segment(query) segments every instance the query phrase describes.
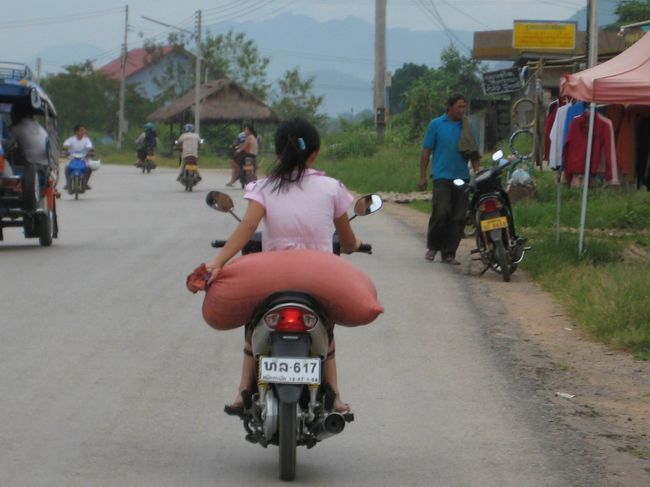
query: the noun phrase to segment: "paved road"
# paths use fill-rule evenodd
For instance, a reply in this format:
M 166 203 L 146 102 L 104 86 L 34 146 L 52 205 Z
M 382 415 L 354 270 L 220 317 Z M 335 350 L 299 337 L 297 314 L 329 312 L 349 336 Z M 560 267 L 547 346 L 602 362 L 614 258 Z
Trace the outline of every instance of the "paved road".
M 39 248 L 37 240 L 25 240 L 18 229 L 8 229 L 0 248 L 1 290 L 0 337 L 0 486 L 40 486 L 242 486 L 280 483 L 277 479 L 277 449 L 246 444 L 240 422 L 221 413 L 223 404 L 234 397 L 241 359 L 241 332 L 215 332 L 201 321 L 201 296 L 185 292 L 185 275 L 211 256 L 210 239 L 229 235 L 236 222 L 230 216 L 209 210 L 202 202 L 207 188 L 224 188 L 226 175 L 206 171 L 197 192 L 185 193 L 174 180 L 174 171 L 160 168 L 149 176 L 137 173 L 134 168 L 105 166 L 93 178 L 94 189 L 76 202 L 66 195 L 60 201 L 60 237 L 51 248 Z M 519 486 L 597 485 L 601 482 L 595 459 L 576 435 L 553 422 L 548 405 L 537 399 L 532 385 L 512 375 L 505 350 L 494 343 L 463 285 L 467 277 L 442 264 L 423 262 L 422 238 L 384 212 L 353 221 L 359 236 L 375 245 L 375 254 L 348 257 L 372 275 L 387 312 L 372 326 L 336 331 L 343 398 L 352 404 L 358 419 L 343 434 L 309 450 L 299 449 L 297 484 L 357 486 Z M 242 211 L 241 190 L 230 191 Z

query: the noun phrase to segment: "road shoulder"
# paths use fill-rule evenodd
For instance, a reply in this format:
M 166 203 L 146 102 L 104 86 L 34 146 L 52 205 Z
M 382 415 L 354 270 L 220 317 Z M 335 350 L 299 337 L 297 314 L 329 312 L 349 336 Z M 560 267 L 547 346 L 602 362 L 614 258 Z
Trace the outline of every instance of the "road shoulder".
M 581 431 L 596 448 L 602 452 L 610 485 L 648 485 L 650 480 L 650 363 L 634 359 L 630 354 L 606 346 L 594 340 L 580 328 L 557 300 L 537 284 L 521 269 L 512 276 L 512 282 L 504 283 L 499 276 L 491 271 L 479 277 L 482 266 L 479 262 L 472 261 L 469 252 L 474 246 L 472 239 L 463 239 L 458 253 L 459 271 L 467 276 L 468 288 L 475 305 L 494 318 L 488 325 L 494 338 L 507 340 L 518 374 L 534 380 L 538 386 L 537 394 L 554 406 L 558 419 L 571 428 Z M 424 236 L 429 216 L 400 204 L 386 202 L 385 211 Z M 416 251 L 417 258 L 423 258 L 423 265 L 442 265 L 437 262 L 425 264 L 423 257 L 425 250 L 424 237 L 420 256 Z M 529 254 L 529 258 L 534 258 L 534 251 Z

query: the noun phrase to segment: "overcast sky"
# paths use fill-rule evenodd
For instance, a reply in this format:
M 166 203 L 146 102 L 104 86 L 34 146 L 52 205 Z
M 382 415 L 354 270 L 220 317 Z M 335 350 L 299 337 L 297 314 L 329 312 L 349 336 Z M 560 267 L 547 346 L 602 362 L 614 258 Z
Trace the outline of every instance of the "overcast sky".
M 194 11 L 202 9 L 205 24 L 213 24 L 223 20 L 256 22 L 286 12 L 305 15 L 323 21 L 355 16 L 374 24 L 375 0 L 106 0 L 2 0 L 2 15 L 0 19 L 0 60 L 23 61 L 33 65 L 35 57 L 48 48 L 73 44 L 88 44 L 100 48 L 106 58 L 117 57 L 122 42 L 124 23 L 124 5 L 129 4 L 131 31 L 129 35 L 129 47 L 141 44 L 140 32 L 146 37 L 158 35 L 162 38 L 169 29 L 144 20 L 143 15 L 192 30 Z M 538 20 L 565 20 L 587 4 L 587 0 L 388 0 L 387 13 L 388 28 L 396 27 L 418 30 L 464 29 L 470 31 L 511 28 L 513 19 Z

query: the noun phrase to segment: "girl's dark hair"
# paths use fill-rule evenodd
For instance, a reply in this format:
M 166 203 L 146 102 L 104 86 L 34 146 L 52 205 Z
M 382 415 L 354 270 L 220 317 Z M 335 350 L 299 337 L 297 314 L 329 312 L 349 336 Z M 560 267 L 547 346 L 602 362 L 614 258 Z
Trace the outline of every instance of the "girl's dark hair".
M 273 191 L 285 189 L 290 183 L 299 182 L 302 178 L 307 168 L 307 162 L 311 155 L 320 148 L 320 136 L 316 128 L 308 121 L 302 118 L 295 118 L 281 122 L 277 129 L 274 138 L 277 161 L 270 174 L 269 181 L 274 183 Z
M 73 128 L 73 130 L 75 133 L 79 131 L 82 128 L 87 128 L 85 124 L 76 124 Z
M 450 108 L 460 100 L 466 101 L 465 100 L 465 96 L 460 93 L 454 93 L 448 98 L 447 103 L 447 107 Z

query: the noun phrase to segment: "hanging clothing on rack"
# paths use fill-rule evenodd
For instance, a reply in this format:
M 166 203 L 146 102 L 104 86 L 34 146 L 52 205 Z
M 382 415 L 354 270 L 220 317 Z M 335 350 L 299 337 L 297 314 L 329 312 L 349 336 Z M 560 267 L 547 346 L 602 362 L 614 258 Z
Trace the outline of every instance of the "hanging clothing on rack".
M 555 170 L 560 170 L 563 165 L 563 140 L 564 126 L 567 119 L 566 114 L 571 105 L 567 104 L 559 107 L 557 110 L 555 119 L 552 127 L 550 133 L 549 167 Z
M 616 150 L 616 140 L 614 136 L 613 124 L 611 120 L 606 117 L 602 113 L 596 112 L 596 117 L 606 124 L 609 139 L 613 142 L 610 145 L 610 154 L 609 163 L 603 152 L 601 155 L 597 172 L 597 173 L 605 175 L 605 179 L 612 185 L 620 185 L 620 182 L 618 172 L 618 166 Z
M 568 131 L 566 143 L 563 150 L 563 167 L 564 171 L 568 177 L 576 175 L 584 174 L 586 158 L 589 127 L 589 113 L 583 113 L 572 121 Z M 597 174 L 601 157 L 605 158 L 606 166 L 611 168 L 612 162 L 612 150 L 613 138 L 608 125 L 602 118 L 597 116 L 594 120 L 594 125 L 591 158 L 590 161 L 590 174 Z

